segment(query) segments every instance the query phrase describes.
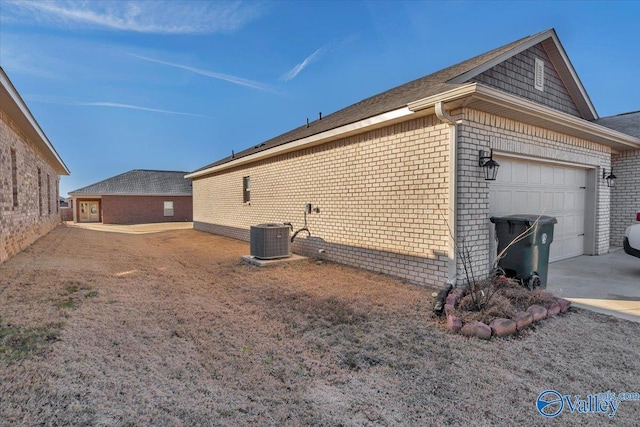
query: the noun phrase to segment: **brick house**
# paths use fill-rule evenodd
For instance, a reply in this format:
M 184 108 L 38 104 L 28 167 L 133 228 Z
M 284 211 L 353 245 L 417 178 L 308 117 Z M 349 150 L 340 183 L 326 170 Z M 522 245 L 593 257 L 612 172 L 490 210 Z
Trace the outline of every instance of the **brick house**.
M 636 215 L 640 210 L 640 149 L 621 151 L 612 155 L 612 169 L 617 178 L 616 186 L 611 189 L 611 244 L 620 247 L 626 227 L 636 222 Z M 640 111 L 636 111 L 598 119 L 597 123 L 640 139 Z
M 453 249 L 453 242 L 463 240 L 471 248 L 474 270 L 480 274 L 488 273 L 496 247 L 489 216 L 517 213 L 545 214 L 558 217 L 550 260 L 554 261 L 583 254 L 597 255 L 610 251 L 610 189 L 602 171 L 610 172 L 612 156 L 640 148 L 640 139 L 597 124 L 598 116 L 553 28 L 517 41 L 364 100 L 190 173 L 194 194 L 194 228 L 248 241 L 250 225 L 268 222 L 293 222 L 295 229 L 304 226 L 306 204 L 319 209 L 306 215 L 310 237 L 305 233 L 295 239 L 293 251 L 404 278 L 412 282 L 438 286 L 463 279 L 462 266 Z M 486 168 L 480 166 L 481 150 L 500 164 L 496 181 L 485 180 Z
M 0 253 L 0 263 L 22 250 L 57 226 L 60 221 L 58 202 L 59 196 L 59 181 L 61 175 L 69 175 L 69 171 L 3 69 L 0 66 Z
M 101 222 L 105 224 L 131 224 L 192 221 L 192 194 L 191 181 L 184 179 L 186 172 L 174 171 L 140 170 L 133 170 L 70 192 L 74 222 Z

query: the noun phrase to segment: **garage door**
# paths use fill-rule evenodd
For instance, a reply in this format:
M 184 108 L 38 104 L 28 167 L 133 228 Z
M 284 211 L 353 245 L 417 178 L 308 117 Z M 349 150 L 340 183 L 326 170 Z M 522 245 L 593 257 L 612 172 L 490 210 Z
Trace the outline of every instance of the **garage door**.
M 542 214 L 556 217 L 558 221 L 554 229 L 554 239 L 550 249 L 550 261 L 556 261 L 584 254 L 585 197 L 586 189 L 586 169 L 506 158 L 495 157 L 500 166 L 496 181 L 490 183 L 490 215 L 528 214 Z

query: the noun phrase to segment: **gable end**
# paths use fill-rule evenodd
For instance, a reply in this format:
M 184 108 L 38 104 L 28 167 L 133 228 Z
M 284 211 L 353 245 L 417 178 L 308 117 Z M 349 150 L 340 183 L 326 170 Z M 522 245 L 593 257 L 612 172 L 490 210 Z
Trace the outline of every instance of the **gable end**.
M 481 83 L 577 117 L 582 117 L 580 112 L 541 43 L 532 47 L 509 58 L 471 79 L 471 81 Z M 540 75 L 540 69 L 536 70 L 536 65 L 544 67 L 544 73 Z

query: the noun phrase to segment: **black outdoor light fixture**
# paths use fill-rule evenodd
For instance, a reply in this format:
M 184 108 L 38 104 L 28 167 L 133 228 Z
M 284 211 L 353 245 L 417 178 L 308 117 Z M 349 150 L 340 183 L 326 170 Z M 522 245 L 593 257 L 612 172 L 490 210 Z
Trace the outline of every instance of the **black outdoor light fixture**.
M 611 169 L 609 174 L 607 176 L 606 169 L 607 168 L 603 168 L 603 179 L 606 179 L 608 188 L 609 187 L 615 187 L 617 177 L 613 174 L 613 170 Z
M 496 180 L 498 169 L 500 165 L 496 161 L 492 159 L 492 150 L 488 153 L 483 150 L 479 150 L 479 164 L 484 170 L 485 176 L 485 180 L 490 181 Z

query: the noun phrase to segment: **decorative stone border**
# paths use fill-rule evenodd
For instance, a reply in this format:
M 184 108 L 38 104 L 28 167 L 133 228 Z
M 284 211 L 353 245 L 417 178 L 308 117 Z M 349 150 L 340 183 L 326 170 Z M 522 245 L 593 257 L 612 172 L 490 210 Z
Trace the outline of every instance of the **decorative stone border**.
M 538 305 L 529 306 L 526 311 L 517 312 L 513 317 L 513 319 L 497 318 L 492 321 L 490 325 L 477 321 L 473 321 L 463 324 L 462 320 L 454 314 L 455 308 L 463 295 L 463 291 L 457 287 L 448 295 L 444 309 L 447 319 L 447 329 L 453 333 L 459 333 L 468 337 L 475 337 L 480 339 L 489 340 L 493 337 L 503 337 L 510 336 L 529 327 L 534 323 L 557 316 L 559 313 L 563 313 L 567 311 L 571 305 L 571 302 L 562 298 L 558 298 L 544 306 Z

